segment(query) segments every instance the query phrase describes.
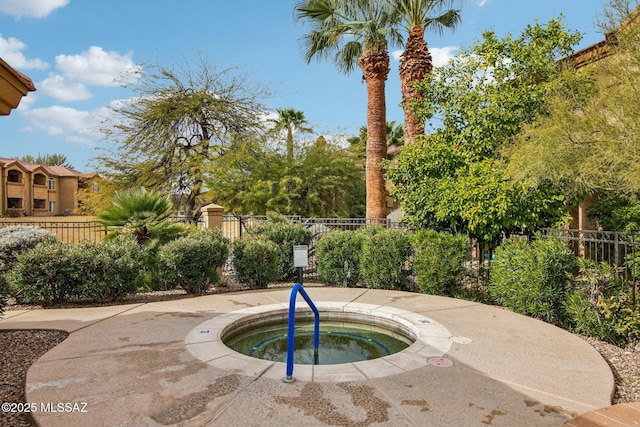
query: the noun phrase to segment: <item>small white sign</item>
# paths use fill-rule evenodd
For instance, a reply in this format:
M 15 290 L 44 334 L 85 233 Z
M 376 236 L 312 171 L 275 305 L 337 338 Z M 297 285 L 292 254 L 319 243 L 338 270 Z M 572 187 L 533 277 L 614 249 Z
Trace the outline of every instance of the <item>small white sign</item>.
M 308 245 L 294 245 L 293 247 L 294 267 L 306 267 L 309 265 L 308 258 Z

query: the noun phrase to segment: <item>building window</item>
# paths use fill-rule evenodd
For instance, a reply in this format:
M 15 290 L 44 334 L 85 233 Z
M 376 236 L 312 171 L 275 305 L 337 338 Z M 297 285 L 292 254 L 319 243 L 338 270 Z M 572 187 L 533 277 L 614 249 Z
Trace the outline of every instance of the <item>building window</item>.
M 49 178 L 48 183 L 48 189 L 50 190 L 54 190 L 55 188 L 55 182 L 54 178 Z
M 46 185 L 46 176 L 38 173 L 34 175 L 34 184 L 37 185 L 42 185 L 42 186 Z
M 46 200 L 42 199 L 34 199 L 34 209 L 37 209 L 42 210 L 46 209 Z
M 22 209 L 22 199 L 20 198 L 8 198 L 7 201 L 7 208 L 10 209 Z
M 47 177 L 41 174 L 42 173 L 38 173 L 33 176 L 33 183 L 36 185 L 46 185 L 47 183 Z
M 49 207 L 48 211 L 51 212 L 55 212 L 55 202 L 51 201 L 49 203 Z
M 22 181 L 22 175 L 23 175 L 20 171 L 16 170 L 10 170 L 8 171 L 7 180 L 8 182 L 21 183 Z
M 97 182 L 93 182 L 93 192 L 99 192 L 99 183 Z

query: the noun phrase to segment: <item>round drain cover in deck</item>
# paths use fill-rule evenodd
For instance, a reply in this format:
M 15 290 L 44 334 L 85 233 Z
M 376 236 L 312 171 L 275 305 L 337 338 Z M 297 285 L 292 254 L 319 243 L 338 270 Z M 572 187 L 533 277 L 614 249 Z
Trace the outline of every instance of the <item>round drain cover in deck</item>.
M 453 362 L 449 359 L 441 357 L 432 357 L 427 359 L 427 362 L 431 365 L 444 368 L 453 366 Z

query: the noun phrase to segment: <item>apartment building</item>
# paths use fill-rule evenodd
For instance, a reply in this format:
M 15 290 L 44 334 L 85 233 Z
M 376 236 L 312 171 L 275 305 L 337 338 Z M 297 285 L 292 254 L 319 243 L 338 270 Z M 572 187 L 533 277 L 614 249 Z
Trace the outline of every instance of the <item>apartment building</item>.
M 4 216 L 50 216 L 75 213 L 82 201 L 82 194 L 88 188 L 92 188 L 96 192 L 98 175 L 81 173 L 71 169 L 59 166 L 47 166 L 24 162 L 12 159 L 0 158 L 0 210 Z

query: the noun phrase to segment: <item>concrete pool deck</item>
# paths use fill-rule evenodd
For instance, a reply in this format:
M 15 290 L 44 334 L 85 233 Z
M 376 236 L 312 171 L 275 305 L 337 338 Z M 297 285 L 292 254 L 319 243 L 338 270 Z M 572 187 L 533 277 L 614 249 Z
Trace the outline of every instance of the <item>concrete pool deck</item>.
M 219 294 L 157 302 L 89 308 L 9 311 L 0 319 L 0 329 L 58 329 L 71 333 L 68 338 L 43 356 L 29 369 L 26 381 L 26 400 L 37 408 L 32 417 L 40 426 L 157 426 L 168 425 L 195 426 L 319 426 L 323 425 L 430 426 L 560 426 L 577 416 L 609 405 L 615 382 L 608 364 L 590 345 L 578 337 L 554 326 L 496 307 L 465 301 L 413 293 L 352 288 L 309 287 L 305 289 L 317 306 L 346 310 L 380 311 L 385 316 L 435 322 L 439 329 L 435 341 L 426 338 L 417 346 L 386 358 L 352 364 L 294 367 L 295 383 L 285 383 L 286 364 L 248 358 L 220 347 L 212 352 L 208 338 L 198 337 L 199 331 L 242 317 L 242 313 L 260 312 L 275 307 L 288 308 L 290 288 Z M 307 304 L 298 296 L 299 308 Z

